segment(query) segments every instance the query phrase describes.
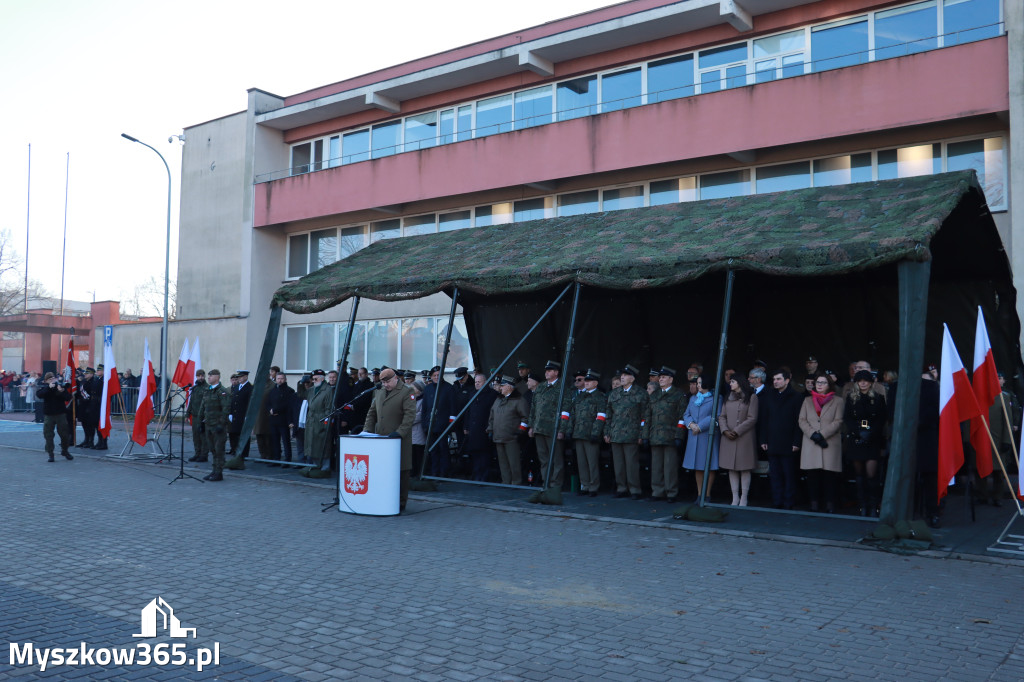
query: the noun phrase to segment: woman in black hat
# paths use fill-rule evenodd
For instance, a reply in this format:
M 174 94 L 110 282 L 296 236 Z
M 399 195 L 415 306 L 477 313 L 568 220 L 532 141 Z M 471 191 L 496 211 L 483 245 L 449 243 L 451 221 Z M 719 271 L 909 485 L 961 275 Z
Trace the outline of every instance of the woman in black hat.
M 869 370 L 858 370 L 853 379 L 856 386 L 847 399 L 844 414 L 845 435 L 844 442 L 844 453 L 855 469 L 860 516 L 877 516 L 880 493 L 878 463 L 884 442 L 884 431 L 887 415 L 885 397 L 871 389 L 875 378 Z

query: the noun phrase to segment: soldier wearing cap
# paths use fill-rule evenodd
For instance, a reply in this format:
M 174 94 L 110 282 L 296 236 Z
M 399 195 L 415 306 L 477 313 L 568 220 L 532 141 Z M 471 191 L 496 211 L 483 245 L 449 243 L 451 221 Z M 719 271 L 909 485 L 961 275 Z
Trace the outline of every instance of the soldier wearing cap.
M 682 390 L 673 386 L 676 371 L 672 368 L 663 365 L 659 371 L 659 390 L 654 393 L 655 398 L 651 401 L 647 410 L 646 423 L 643 429 L 643 437 L 649 440 L 652 452 L 651 475 L 652 494 L 649 500 L 678 502 L 680 457 L 679 450 L 682 446 L 685 431 L 683 418 L 688 402 L 688 395 Z
M 457 367 L 454 373 L 455 379 L 453 386 L 453 414 L 457 416 L 468 403 L 477 390 L 475 378 L 471 376 L 467 367 Z M 465 428 L 464 419 L 459 419 L 454 428 L 455 433 L 463 434 Z M 490 397 L 485 394 L 479 397 L 481 398 Z M 460 445 L 462 445 L 462 440 L 460 437 Z M 485 381 L 486 377 L 482 380 Z
M 220 384 L 220 371 L 213 368 L 208 374 L 209 384 L 199 412 L 200 418 L 204 425 L 207 442 L 206 448 L 213 453 L 212 473 L 203 480 L 214 481 L 223 481 L 222 473 L 225 461 L 224 449 L 232 399 L 228 390 Z
M 525 395 L 527 388 L 527 383 L 530 373 L 531 368 L 530 365 L 521 360 L 517 362 L 517 375 L 515 378 L 515 386 L 520 394 L 521 395 Z
M 537 386 L 532 401 L 529 422 L 529 435 L 535 440 L 542 476 L 546 476 L 554 442 L 554 455 L 550 481 L 544 480 L 545 487 L 561 489 L 564 477 L 564 439 L 567 432 L 571 415 L 571 402 L 568 390 L 557 414 L 559 393 L 561 389 L 560 376 L 561 364 L 553 361 L 548 361 L 545 366 L 545 380 Z
M 323 478 L 329 475 L 331 451 L 328 418 L 332 411 L 332 392 L 326 381 L 325 370 L 317 368 L 311 374 L 313 385 L 307 392 L 307 408 L 304 449 L 307 459 L 313 465 L 302 471 L 301 475 L 312 478 Z
M 518 389 L 516 381 L 512 376 L 501 376 L 499 387 L 499 395 L 491 407 L 488 421 L 487 430 L 496 446 L 498 462 L 503 484 L 510 485 L 518 485 L 522 484 L 521 459 L 521 450 L 517 438 L 528 428 L 529 407 Z
M 247 441 L 239 452 L 240 445 L 239 440 L 244 420 L 252 394 L 252 385 L 248 380 L 249 371 L 245 369 L 234 372 L 238 377 L 238 384 L 230 395 L 231 399 L 228 417 L 228 437 L 231 444 L 231 450 L 235 455 L 237 462 L 232 463 L 231 469 L 244 469 L 244 459 L 248 456 L 250 443 Z
M 580 490 L 578 494 L 597 497 L 600 486 L 600 470 L 599 465 L 600 445 L 605 424 L 607 400 L 605 394 L 597 389 L 601 377 L 599 373 L 589 368 L 584 374 L 583 390 L 574 401 L 570 423 L 570 431 L 575 442 L 580 482 Z
M 99 420 L 99 413 L 103 387 L 102 380 L 95 376 L 93 367 L 86 367 L 83 379 L 77 384 L 75 402 L 77 419 L 81 422 L 84 434 L 83 441 L 75 447 L 90 449 L 95 446 L 95 438 Z M 71 436 L 74 438 L 74 431 Z
M 204 434 L 203 424 L 200 415 L 202 404 L 206 396 L 207 385 L 204 370 L 198 369 L 195 373 L 196 380 L 189 396 L 187 411 L 190 419 L 194 451 L 193 457 L 189 458 L 188 462 L 207 462 L 209 451 Z
M 366 419 L 365 428 L 367 432 L 383 435 L 397 436 L 401 438 L 400 495 L 400 510 L 404 510 L 408 498 L 409 476 L 412 465 L 412 450 L 411 433 L 416 414 L 416 401 L 413 389 L 400 383 L 395 372 L 389 368 L 381 371 L 381 388 L 375 391 Z
M 450 453 L 447 436 L 443 439 L 431 450 L 431 446 L 454 419 L 454 393 L 450 384 L 442 379 L 439 365 L 428 371 L 431 383 L 427 384 L 423 392 L 422 402 L 423 422 L 421 426 L 423 433 L 427 436 L 429 419 L 433 413 L 433 422 L 429 429 L 429 441 L 427 445 L 431 475 L 445 477 L 449 474 Z M 433 408 L 436 401 L 436 409 Z
M 403 384 L 411 386 L 416 380 L 416 373 L 410 370 L 407 370 L 402 373 L 403 379 Z
M 642 496 L 638 447 L 642 439 L 642 430 L 645 416 L 649 406 L 649 396 L 642 386 L 638 387 L 634 382 L 640 370 L 628 363 L 620 372 L 620 387 L 615 389 L 609 394 L 605 411 L 604 441 L 611 445 L 616 483 L 616 497 L 625 497 L 630 494 L 634 500 L 640 500 Z M 600 412 L 596 418 L 601 418 Z

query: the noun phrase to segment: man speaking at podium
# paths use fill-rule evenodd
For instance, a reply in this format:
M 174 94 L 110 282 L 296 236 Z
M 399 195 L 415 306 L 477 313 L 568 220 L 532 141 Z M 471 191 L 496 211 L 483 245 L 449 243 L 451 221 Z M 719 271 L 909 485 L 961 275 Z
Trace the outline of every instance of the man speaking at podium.
M 404 510 L 408 496 L 410 471 L 412 467 L 412 452 L 411 433 L 416 411 L 416 401 L 412 389 L 401 383 L 395 371 L 386 367 L 380 374 L 381 387 L 375 391 L 366 418 L 363 430 L 378 435 L 401 436 L 400 511 Z

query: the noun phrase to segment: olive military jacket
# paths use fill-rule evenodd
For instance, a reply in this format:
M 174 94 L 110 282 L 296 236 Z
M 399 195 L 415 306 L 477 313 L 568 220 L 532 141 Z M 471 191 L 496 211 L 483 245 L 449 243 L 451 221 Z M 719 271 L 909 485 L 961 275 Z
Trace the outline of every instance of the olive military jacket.
M 312 388 L 307 391 L 307 398 L 308 403 L 304 436 L 304 452 L 309 461 L 316 464 L 322 464 L 324 457 L 330 454 L 329 439 L 329 426 L 322 421 L 332 413 L 332 390 L 325 380 L 316 393 Z
M 216 387 L 207 388 L 200 408 L 199 415 L 205 425 L 207 432 L 218 433 L 217 429 L 225 430 L 228 425 L 228 415 L 230 411 L 232 401 L 230 391 L 220 382 Z
M 555 434 L 556 407 L 561 386 L 561 378 L 550 384 L 545 382 L 538 385 L 534 393 L 530 409 L 529 426 L 535 433 L 552 438 Z M 572 408 L 571 392 L 567 390 L 557 417 L 559 423 L 558 431 L 564 434 L 569 434 L 569 424 Z
M 592 392 L 583 392 L 574 399 L 569 431 L 574 439 L 587 440 L 594 442 L 603 436 L 605 421 L 605 410 L 607 402 L 606 394 L 596 389 Z
M 516 389 L 508 396 L 499 396 L 491 406 L 487 428 L 488 432 L 492 434 L 492 440 L 496 443 L 506 443 L 515 441 L 523 429 L 521 427 L 526 424 L 529 416 L 529 408 L 525 400 Z
M 205 381 L 201 384 L 197 383 L 193 388 L 190 394 L 188 409 L 188 415 L 193 418 L 192 425 L 197 426 L 201 424 L 201 408 L 209 388 Z
M 628 392 L 621 387 L 613 390 L 608 396 L 605 411 L 606 419 L 604 427 L 604 435 L 609 438 L 611 443 L 636 443 L 642 436 L 642 426 L 650 401 L 649 396 L 644 388 L 634 383 Z
M 684 438 L 686 431 L 682 422 L 690 397 L 679 388 L 673 385 L 668 391 L 660 389 L 652 394 L 647 410 L 645 419 L 646 423 L 642 430 L 644 438 L 650 440 L 651 445 L 674 445 L 675 440 Z
M 375 391 L 364 424 L 364 430 L 379 435 L 388 435 L 396 431 L 401 437 L 401 470 L 408 470 L 412 469 L 412 448 L 411 433 L 416 414 L 416 402 L 414 393 L 408 386 L 401 384 L 390 392 L 381 387 Z

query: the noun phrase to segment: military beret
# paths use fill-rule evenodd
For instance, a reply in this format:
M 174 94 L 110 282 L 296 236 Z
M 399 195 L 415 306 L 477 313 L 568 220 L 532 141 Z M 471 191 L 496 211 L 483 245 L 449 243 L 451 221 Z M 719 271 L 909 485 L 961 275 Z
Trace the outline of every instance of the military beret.
M 388 368 L 384 368 L 381 372 L 380 377 L 382 381 L 387 381 L 396 376 L 396 374 L 393 369 Z
M 639 370 L 635 367 L 630 364 L 626 364 L 624 368 L 618 374 L 628 374 L 634 377 L 634 378 L 639 374 Z
M 560 371 L 562 367 L 560 363 L 550 360 L 545 363 L 544 370 L 555 370 Z
M 468 367 L 457 367 L 454 373 L 455 377 L 460 378 L 468 374 Z
M 326 376 L 326 372 L 322 369 L 316 369 L 311 372 L 311 376 Z
M 675 377 L 677 371 L 672 368 L 663 365 L 658 371 L 658 376 L 666 376 Z
M 588 369 L 585 374 L 585 379 L 589 381 L 598 381 L 601 379 L 601 375 L 597 372 L 591 369 Z

